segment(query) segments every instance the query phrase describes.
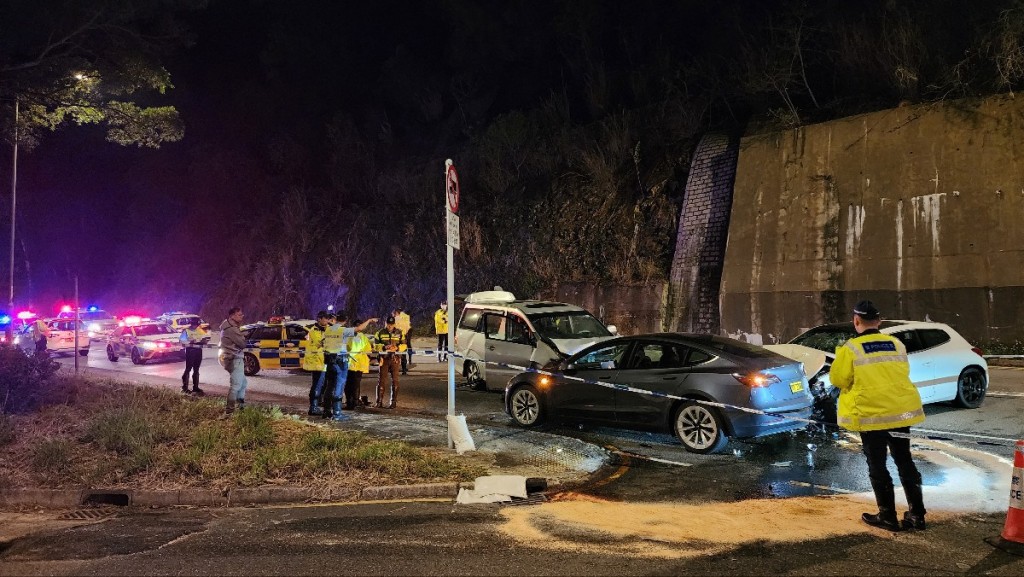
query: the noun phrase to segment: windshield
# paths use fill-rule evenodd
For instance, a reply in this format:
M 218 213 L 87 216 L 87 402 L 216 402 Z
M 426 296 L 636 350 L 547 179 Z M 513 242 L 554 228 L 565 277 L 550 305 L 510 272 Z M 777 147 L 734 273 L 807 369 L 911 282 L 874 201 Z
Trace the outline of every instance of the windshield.
M 174 334 L 166 325 L 158 324 L 147 324 L 134 327 L 136 336 L 150 336 L 164 334 Z
M 586 311 L 554 313 L 532 315 L 528 316 L 534 327 L 541 336 L 552 340 L 571 339 L 581 339 L 612 336 L 606 327 L 596 318 Z

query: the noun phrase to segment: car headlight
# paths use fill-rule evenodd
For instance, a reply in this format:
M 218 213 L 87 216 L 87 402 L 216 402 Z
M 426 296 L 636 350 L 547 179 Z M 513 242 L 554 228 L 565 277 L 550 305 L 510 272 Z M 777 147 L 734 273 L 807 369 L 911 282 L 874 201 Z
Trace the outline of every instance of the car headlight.
M 151 350 L 153 350 L 157 348 L 157 344 L 153 342 L 143 342 L 141 346 L 146 349 Z
M 100 331 L 101 327 L 99 323 L 92 323 L 87 326 L 89 333 L 96 333 Z

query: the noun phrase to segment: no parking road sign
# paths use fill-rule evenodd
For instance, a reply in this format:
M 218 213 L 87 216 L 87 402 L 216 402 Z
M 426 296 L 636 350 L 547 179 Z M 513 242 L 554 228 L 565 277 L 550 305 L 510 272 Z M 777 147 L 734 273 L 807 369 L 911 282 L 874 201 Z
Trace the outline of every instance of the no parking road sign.
M 459 183 L 456 169 L 452 161 L 449 158 L 446 162 L 446 187 L 448 206 L 448 210 L 457 215 L 459 206 Z

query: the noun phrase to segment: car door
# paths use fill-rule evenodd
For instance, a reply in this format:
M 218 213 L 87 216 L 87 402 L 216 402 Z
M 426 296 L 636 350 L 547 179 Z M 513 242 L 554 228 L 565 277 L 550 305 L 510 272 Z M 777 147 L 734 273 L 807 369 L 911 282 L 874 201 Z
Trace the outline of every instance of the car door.
M 275 369 L 280 367 L 282 332 L 282 325 L 268 325 L 255 328 L 246 345 L 258 350 L 254 351 L 259 361 L 261 369 Z
M 297 325 L 285 325 L 284 329 L 285 333 L 280 345 L 280 364 L 281 368 L 297 369 L 301 367 L 301 360 L 303 353 L 303 349 L 301 345 L 307 335 L 307 331 L 302 327 Z
M 638 341 L 624 367 L 617 375 L 617 382 L 635 388 L 657 393 L 676 394 L 688 375 L 683 363 L 687 357 L 687 347 L 676 343 L 653 341 Z M 658 426 L 664 424 L 672 401 L 659 395 L 649 395 L 618 389 L 615 393 L 616 419 L 623 423 L 642 426 Z
M 966 364 L 962 355 L 963 351 L 957 351 L 952 347 L 942 347 L 951 341 L 950 335 L 944 330 L 937 328 L 917 329 L 922 349 L 917 353 L 920 357 L 929 359 L 932 371 L 930 388 L 932 393 L 929 398 L 932 402 L 955 399 L 957 393 L 959 376 Z
M 935 386 L 933 362 L 930 356 L 922 353 L 923 346 L 918 330 L 907 329 L 892 333 L 894 337 L 898 338 L 906 347 L 910 369 L 910 378 L 919 392 L 923 403 L 930 403 L 936 392 Z
M 551 401 L 551 408 L 563 417 L 611 422 L 615 420 L 615 398 L 616 392 L 613 386 L 617 381 L 617 376 L 627 357 L 633 341 L 619 341 L 615 343 L 599 345 L 586 349 L 576 356 L 570 358 L 564 373 L 568 378 L 557 379 L 548 394 Z
M 534 349 L 531 333 L 525 319 L 509 311 L 501 316 L 489 314 L 485 315 L 485 326 L 489 328 L 485 333 L 486 340 L 485 357 L 488 367 L 488 387 L 494 389 L 503 389 L 509 380 L 525 368 L 529 367 Z M 489 330 L 492 324 L 500 325 L 494 334 Z

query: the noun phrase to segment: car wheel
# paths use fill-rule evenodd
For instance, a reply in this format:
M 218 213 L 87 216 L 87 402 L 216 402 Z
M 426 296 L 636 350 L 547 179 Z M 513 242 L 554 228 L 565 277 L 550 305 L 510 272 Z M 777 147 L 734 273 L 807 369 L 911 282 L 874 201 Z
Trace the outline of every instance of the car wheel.
M 119 357 L 115 354 L 113 349 L 109 344 L 106 349 L 107 357 L 109 361 L 113 362 L 117 362 Z
M 974 409 L 980 407 L 986 395 L 987 389 L 987 382 L 984 374 L 980 369 L 971 367 L 962 371 L 959 377 L 957 385 L 957 395 L 954 402 L 961 407 Z
M 687 451 L 700 454 L 711 454 L 722 450 L 728 442 L 722 422 L 716 410 L 693 401 L 689 401 L 682 404 L 675 412 L 673 420 L 673 431 L 682 443 Z
M 133 348 L 131 351 L 130 357 L 133 364 L 138 365 L 142 365 L 146 363 L 146 360 L 142 358 L 140 351 L 136 348 Z
M 479 367 L 475 362 L 467 361 L 465 369 L 465 373 L 468 384 L 475 390 L 487 390 L 486 382 L 481 375 Z
M 89 352 L 89 349 L 80 349 L 79 351 L 79 355 L 82 356 L 88 356 Z
M 250 353 L 244 353 L 244 374 L 247 376 L 252 376 L 257 374 L 261 368 L 258 360 L 256 356 Z
M 546 417 L 542 401 L 535 388 L 529 385 L 523 385 L 514 390 L 509 401 L 511 415 L 515 423 L 520 426 L 527 427 L 534 427 L 543 423 Z

